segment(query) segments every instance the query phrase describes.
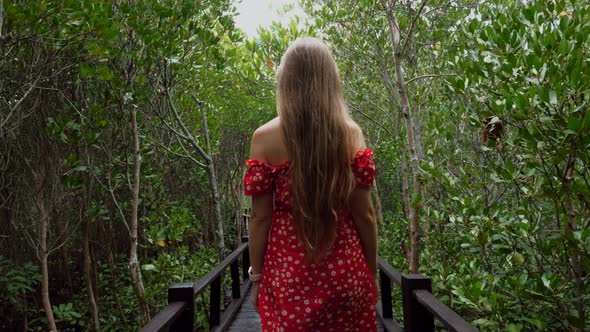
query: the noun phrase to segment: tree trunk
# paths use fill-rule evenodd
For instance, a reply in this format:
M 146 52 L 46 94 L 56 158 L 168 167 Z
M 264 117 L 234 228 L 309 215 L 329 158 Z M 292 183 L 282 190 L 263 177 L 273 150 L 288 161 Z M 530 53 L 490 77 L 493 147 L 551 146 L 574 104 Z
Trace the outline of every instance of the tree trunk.
M 113 232 L 112 226 L 112 222 L 109 221 L 108 228 L 109 232 L 107 235 L 109 240 L 108 255 L 111 284 L 113 297 L 115 301 L 117 308 L 119 312 L 121 321 L 125 323 L 127 322 L 127 318 L 123 310 L 118 296 L 116 278 L 115 274 L 117 269 L 113 255 L 113 252 L 115 249 L 112 236 Z
M 203 102 L 198 101 L 202 116 L 203 128 L 203 135 L 205 139 L 207 152 L 207 172 L 212 192 L 212 197 L 215 210 L 215 215 L 217 226 L 217 240 L 218 244 L 220 261 L 224 258 L 225 245 L 224 238 L 223 219 L 221 211 L 221 203 L 213 159 L 210 142 L 205 105 Z
M 139 143 L 139 135 L 137 123 L 137 111 L 133 108 L 131 115 L 133 135 L 134 157 L 134 178 L 132 194 L 132 213 L 130 223 L 130 236 L 131 240 L 130 247 L 130 266 L 132 281 L 135 289 L 139 304 L 142 317 L 142 325 L 145 325 L 150 319 L 150 315 L 146 300 L 145 299 L 145 291 L 142 280 L 141 271 L 137 254 L 138 244 L 138 211 L 139 197 L 140 181 L 141 159 Z
M 409 208 L 410 236 L 410 256 L 409 269 L 412 274 L 418 273 L 420 252 L 419 247 L 420 228 L 419 227 L 419 216 L 422 198 L 421 199 L 422 188 L 419 165 L 420 159 L 417 150 L 417 143 L 415 140 L 414 126 L 412 120 L 412 115 L 406 85 L 404 79 L 402 66 L 403 52 L 402 45 L 399 40 L 401 35 L 397 20 L 393 13 L 391 8 L 385 7 L 390 33 L 391 44 L 394 51 L 394 61 L 396 77 L 396 83 L 400 97 L 401 113 L 405 121 L 406 133 L 406 146 L 410 156 L 410 164 L 412 176 L 412 187 L 413 193 Z
M 576 303 L 576 309 L 578 312 L 578 318 L 580 319 L 582 328 L 576 330 L 580 332 L 584 330 L 585 322 L 584 283 L 582 275 L 580 259 L 580 254 L 578 248 L 572 245 L 571 266 L 573 271 L 576 288 L 576 296 L 578 299 Z M 565 173 L 562 179 L 562 186 L 565 197 L 565 208 L 568 222 L 567 226 L 572 233 L 577 229 L 576 215 L 573 206 L 571 195 L 571 183 L 576 160 L 571 156 L 570 156 L 567 163 Z
M 399 148 L 400 160 L 400 176 L 401 180 L 400 180 L 402 199 L 403 210 L 405 218 L 409 218 L 410 197 L 409 196 L 409 188 L 407 176 L 408 172 L 407 171 L 406 156 L 405 149 L 402 147 Z
M 64 277 L 68 296 L 71 295 L 74 288 L 71 274 L 70 270 L 69 261 L 70 263 L 69 248 L 65 242 L 60 249 L 61 257 L 62 255 L 63 273 Z M 60 234 L 65 234 L 66 230 L 61 222 L 56 222 L 57 227 Z M 53 215 L 59 215 L 57 211 L 54 210 Z
M 42 165 L 38 171 L 40 173 L 33 172 L 33 177 L 35 181 L 35 202 L 38 214 L 39 240 L 39 255 L 42 280 L 41 281 L 41 287 L 42 303 L 46 316 L 48 326 L 50 331 L 57 331 L 56 325 L 51 305 L 49 294 L 48 258 L 47 237 L 47 223 L 48 217 L 45 203 L 44 190 L 46 178 L 46 166 Z M 45 160 L 40 162 L 44 164 Z
M 2 40 L 2 34 L 3 18 L 4 14 L 3 9 L 3 0 L 0 0 L 0 40 Z
M 29 330 L 29 326 L 27 314 L 26 314 L 28 310 L 27 309 L 28 305 L 27 304 L 27 300 L 26 296 L 23 296 L 23 313 L 24 311 L 23 318 L 23 332 L 28 332 Z
M 84 229 L 83 250 L 84 254 L 84 275 L 90 310 L 93 321 L 93 330 L 96 332 L 100 332 L 100 324 L 95 293 L 93 286 L 93 279 L 94 275 L 92 266 L 93 258 L 91 255 L 90 235 L 90 229 L 91 225 L 89 220 L 84 220 L 84 213 L 88 206 L 90 200 L 91 184 L 89 177 L 87 177 L 84 195 L 82 199 L 80 215 L 80 223 L 84 223 L 85 228 Z
M 402 105 L 402 113 L 405 120 L 406 128 L 407 146 L 410 156 L 410 163 L 412 174 L 413 197 L 409 207 L 410 235 L 410 241 L 411 245 L 410 254 L 410 273 L 414 274 L 418 273 L 419 261 L 419 238 L 420 234 L 419 223 L 419 215 L 420 211 L 422 186 L 420 178 L 419 159 L 416 148 L 414 137 L 411 113 L 406 87 L 403 78 L 403 74 L 401 66 L 401 55 L 395 54 L 395 62 L 397 82 L 401 97 Z
M 240 177 L 236 178 L 237 183 L 232 186 L 231 190 L 231 194 L 234 205 L 234 209 L 237 235 L 238 237 L 238 243 L 242 244 L 242 237 L 245 236 L 244 224 L 243 223 L 243 216 L 242 218 L 243 212 L 241 190 L 242 186 Z
M 93 320 L 93 330 L 97 332 L 100 331 L 100 325 L 97 306 L 93 289 L 93 286 L 91 268 L 90 241 L 89 236 L 90 228 L 90 224 L 87 220 L 85 227 L 84 234 L 84 272 L 87 292 L 91 315 Z

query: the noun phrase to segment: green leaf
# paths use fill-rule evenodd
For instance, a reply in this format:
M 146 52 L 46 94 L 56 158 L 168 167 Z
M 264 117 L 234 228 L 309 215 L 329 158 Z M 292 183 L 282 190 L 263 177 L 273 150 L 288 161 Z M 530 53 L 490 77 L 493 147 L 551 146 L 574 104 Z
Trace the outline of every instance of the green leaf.
M 551 281 L 549 279 L 548 274 L 543 274 L 542 279 L 541 277 L 544 286 L 549 289 L 552 289 L 551 285 Z
M 525 109 L 528 105 L 528 100 L 526 96 L 520 94 L 516 96 L 515 101 L 517 106 L 521 109 Z
M 94 69 L 90 66 L 84 63 L 80 63 L 79 66 L 81 76 L 86 78 L 94 75 Z
M 540 99 L 544 102 L 549 102 L 549 89 L 545 87 L 541 86 L 539 86 L 538 88 L 537 86 L 536 92 Z
M 524 259 L 523 255 L 517 252 L 513 255 L 513 260 L 516 264 L 521 265 L 524 263 Z
M 549 95 L 550 100 L 550 104 L 555 105 L 558 103 L 557 96 L 557 92 L 554 90 L 550 90 Z
M 561 54 L 566 55 L 570 52 L 569 51 L 570 47 L 568 42 L 567 39 L 563 38 L 562 39 L 559 44 L 559 47 L 558 47 Z
M 142 270 L 147 271 L 149 271 L 156 270 L 156 266 L 152 264 L 146 264 L 142 266 Z
M 521 327 L 517 325 L 513 324 L 508 324 L 507 329 L 507 331 L 512 332 L 519 332 L 521 331 Z
M 114 76 L 113 75 L 108 67 L 104 66 L 100 66 L 98 69 L 98 75 L 100 79 L 105 81 L 112 80 Z
M 531 22 L 532 24 L 534 21 L 534 13 L 532 9 L 530 8 L 525 8 L 527 9 L 523 10 L 523 15 L 527 21 Z
M 581 64 L 579 63 L 578 62 L 575 66 L 574 65 L 570 74 L 570 80 L 571 84 L 576 88 L 580 80 L 581 74 Z
M 574 132 L 578 132 L 578 131 L 581 127 L 582 123 L 578 117 L 574 115 L 568 119 L 568 129 L 572 130 Z

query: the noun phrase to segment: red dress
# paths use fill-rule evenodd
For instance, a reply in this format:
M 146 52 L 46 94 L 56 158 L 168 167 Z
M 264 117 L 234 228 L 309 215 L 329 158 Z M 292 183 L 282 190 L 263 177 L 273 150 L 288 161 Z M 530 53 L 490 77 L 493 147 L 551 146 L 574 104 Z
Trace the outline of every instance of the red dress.
M 290 197 L 289 161 L 275 166 L 256 160 L 248 160 L 244 184 L 246 196 L 273 192 L 274 202 L 272 223 L 264 257 L 258 302 L 262 331 L 377 331 L 375 308 L 377 296 L 373 280 L 364 255 L 356 227 L 348 210 L 338 212 L 337 240 L 323 263 L 306 265 L 304 259 L 303 248 L 295 232 Z M 357 153 L 351 162 L 356 184 L 367 188 L 373 186 L 375 167 L 371 158 L 373 151 L 366 149 Z

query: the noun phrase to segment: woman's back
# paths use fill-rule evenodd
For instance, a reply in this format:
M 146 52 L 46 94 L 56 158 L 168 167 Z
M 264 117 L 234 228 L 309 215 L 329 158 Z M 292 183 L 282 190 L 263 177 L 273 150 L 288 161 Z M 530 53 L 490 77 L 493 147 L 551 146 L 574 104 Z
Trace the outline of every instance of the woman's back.
M 373 152 L 365 147 L 361 130 L 349 116 L 340 91 L 340 83 L 336 65 L 325 45 L 315 39 L 303 39 L 290 46 L 283 60 L 277 78 L 277 103 L 279 117 L 260 127 L 253 135 L 250 158 L 244 182 L 245 193 L 252 196 L 252 207 L 249 227 L 253 288 L 253 300 L 260 312 L 263 331 L 376 331 L 375 305 L 377 296 L 375 285 L 377 266 L 376 227 L 369 189 L 374 181 L 374 164 L 371 158 Z

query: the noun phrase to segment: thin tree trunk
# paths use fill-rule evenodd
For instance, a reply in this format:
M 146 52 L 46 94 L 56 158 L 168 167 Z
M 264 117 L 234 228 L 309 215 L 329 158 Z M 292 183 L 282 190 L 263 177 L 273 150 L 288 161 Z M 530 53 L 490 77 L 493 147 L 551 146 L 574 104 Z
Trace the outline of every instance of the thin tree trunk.
M 236 227 L 238 238 L 238 243 L 242 244 L 242 238 L 245 234 L 242 213 L 243 215 L 242 206 L 242 197 L 240 193 L 241 191 L 241 181 L 239 176 L 236 180 L 238 183 L 233 185 L 231 189 L 231 193 L 234 204 L 234 208 Z
M 217 226 L 217 239 L 219 250 L 220 262 L 224 257 L 225 245 L 224 238 L 223 219 L 221 211 L 221 204 L 217 181 L 211 148 L 205 106 L 203 102 L 198 101 L 202 116 L 203 128 L 203 135 L 205 139 L 207 152 L 207 173 L 212 191 L 212 195 L 215 211 L 215 215 Z
M 90 236 L 89 237 L 91 224 L 89 220 L 84 221 L 84 212 L 86 209 L 90 200 L 91 186 L 91 182 L 88 176 L 86 180 L 87 183 L 85 187 L 84 195 L 82 199 L 80 215 L 80 223 L 85 223 L 83 244 L 84 260 L 84 275 L 90 310 L 93 321 L 93 330 L 96 332 L 100 331 L 100 324 L 97 304 L 93 284 L 93 270 L 92 266 L 93 258 L 91 255 Z
M 410 163 L 412 175 L 412 181 L 413 197 L 409 207 L 410 237 L 410 273 L 418 273 L 419 263 L 419 238 L 420 234 L 419 223 L 419 215 L 420 211 L 422 186 L 420 178 L 420 172 L 419 165 L 420 161 L 416 146 L 414 128 L 407 90 L 403 75 L 402 62 L 403 55 L 400 43 L 400 35 L 398 22 L 390 9 L 386 9 L 390 32 L 391 41 L 394 52 L 394 61 L 396 77 L 396 83 L 399 93 L 401 105 L 401 113 L 405 121 L 407 143 L 407 147 L 410 157 Z
M 408 172 L 407 171 L 406 155 L 404 147 L 399 147 L 400 161 L 400 174 L 401 182 L 400 180 L 402 198 L 403 210 L 405 218 L 409 218 L 410 197 L 409 196 L 409 188 L 407 176 Z
M 38 173 L 33 172 L 33 176 L 35 181 L 35 202 L 38 214 L 39 232 L 39 254 L 41 273 L 42 277 L 41 286 L 42 304 L 46 315 L 48 327 L 49 327 L 50 331 L 57 331 L 56 325 L 51 305 L 49 294 L 48 258 L 47 237 L 47 223 L 48 217 L 43 194 L 46 180 L 46 169 L 40 169 Z M 46 166 L 40 166 L 40 168 L 46 168 Z M 45 163 L 43 160 L 41 163 Z
M 403 74 L 401 66 L 401 55 L 396 53 L 395 58 L 396 76 L 397 82 L 401 97 L 402 107 L 402 114 L 405 120 L 407 142 L 407 146 L 410 156 L 410 163 L 412 174 L 413 199 L 410 203 L 409 210 L 410 232 L 411 249 L 410 256 L 410 273 L 418 273 L 419 261 L 419 238 L 420 234 L 419 223 L 419 215 L 421 203 L 421 198 L 422 186 L 420 178 L 419 157 L 417 153 L 413 130 L 412 119 L 410 107 L 406 87 L 403 78 Z
M 580 254 L 577 247 L 572 247 L 571 264 L 574 274 L 574 279 L 576 287 L 576 296 L 578 299 L 576 303 L 576 308 L 578 312 L 578 318 L 580 319 L 582 328 L 576 330 L 580 332 L 584 330 L 585 322 L 584 283 L 582 276 L 580 260 Z M 562 186 L 565 197 L 565 206 L 568 222 L 568 227 L 573 233 L 577 228 L 576 215 L 573 206 L 571 195 L 571 182 L 575 165 L 575 159 L 571 156 L 570 156 L 567 163 L 565 173 L 562 180 Z
M 1 40 L 3 36 L 2 35 L 3 18 L 4 14 L 3 9 L 3 0 L 0 0 L 0 40 Z
M 150 319 L 150 315 L 146 300 L 145 299 L 145 290 L 143 285 L 141 271 L 137 255 L 138 245 L 138 213 L 139 197 L 140 181 L 141 159 L 139 143 L 139 135 L 137 123 L 137 112 L 134 108 L 131 112 L 132 128 L 133 132 L 134 160 L 134 178 L 132 196 L 132 213 L 130 223 L 130 235 L 131 239 L 130 250 L 130 266 L 132 281 L 135 289 L 139 304 L 142 317 L 142 325 L 145 325 Z
M 122 308 L 119 298 L 117 290 L 117 286 L 115 272 L 116 274 L 116 267 L 117 269 L 113 255 L 114 246 L 112 237 L 113 231 L 111 222 L 109 222 L 109 244 L 108 257 L 110 268 L 110 275 L 112 291 L 113 296 L 119 312 L 121 320 L 125 323 L 127 322 L 127 318 Z
M 29 328 L 28 318 L 26 313 L 28 312 L 27 307 L 28 307 L 27 303 L 27 299 L 26 296 L 23 296 L 23 313 L 24 311 L 23 318 L 23 332 L 28 332 Z
M 67 244 L 64 244 L 60 249 L 61 257 L 62 255 L 63 272 L 65 280 L 67 292 L 68 296 L 72 292 L 74 288 L 69 265 L 70 258 L 69 253 L 69 248 Z M 65 234 L 66 230 L 61 222 L 57 222 L 57 227 L 60 234 Z M 54 215 L 58 215 L 56 211 L 54 211 Z
M 86 287 L 91 314 L 93 321 L 93 330 L 97 332 L 100 331 L 100 325 L 98 313 L 98 309 L 95 298 L 93 287 L 91 268 L 90 241 L 89 236 L 90 228 L 90 224 L 87 220 L 85 227 L 84 234 L 84 273 L 85 277 Z

